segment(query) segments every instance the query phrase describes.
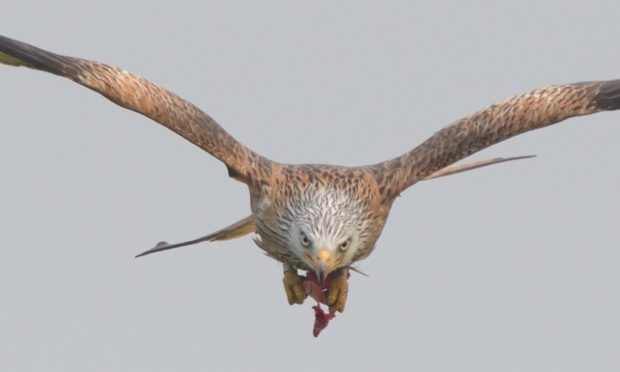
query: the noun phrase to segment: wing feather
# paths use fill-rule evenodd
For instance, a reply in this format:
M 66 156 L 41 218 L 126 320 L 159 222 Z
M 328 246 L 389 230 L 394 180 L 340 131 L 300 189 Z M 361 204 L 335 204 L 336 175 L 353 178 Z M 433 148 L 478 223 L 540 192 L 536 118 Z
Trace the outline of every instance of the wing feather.
M 115 103 L 121 106 L 147 116 L 175 132 L 194 144 L 205 150 L 226 164 L 230 176 L 247 183 L 252 180 L 261 179 L 269 173 L 272 162 L 250 150 L 227 133 L 215 120 L 195 106 L 172 92 L 141 77 L 119 68 L 92 61 L 58 55 L 0 35 L 0 63 L 16 66 L 23 66 L 45 71 L 68 78 L 101 94 Z
M 437 132 L 417 147 L 399 157 L 376 165 L 372 167 L 379 183 L 384 186 L 387 196 L 393 197 L 416 182 L 427 178 L 436 172 L 480 150 L 519 134 L 560 122 L 571 117 L 591 114 L 606 110 L 615 110 L 620 108 L 620 80 L 588 82 L 551 86 L 513 97 L 488 107 L 459 120 Z

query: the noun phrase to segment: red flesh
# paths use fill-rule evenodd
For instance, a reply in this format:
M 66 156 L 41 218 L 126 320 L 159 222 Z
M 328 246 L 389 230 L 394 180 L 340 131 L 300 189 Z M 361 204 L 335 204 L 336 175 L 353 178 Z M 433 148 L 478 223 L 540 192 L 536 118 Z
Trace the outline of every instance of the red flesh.
M 317 301 L 317 305 L 313 306 L 312 308 L 315 314 L 315 320 L 313 328 L 313 336 L 317 338 L 321 331 L 326 328 L 329 323 L 329 321 L 335 317 L 335 312 L 325 313 L 321 307 L 321 304 L 326 304 L 326 299 L 327 291 L 333 279 L 333 275 L 342 275 L 339 273 L 331 273 L 322 284 L 319 282 L 315 272 L 309 271 L 304 281 L 304 288 L 306 293 L 311 297 Z M 349 273 L 347 271 L 347 278 L 349 277 Z
M 316 305 L 312 307 L 315 313 L 315 320 L 313 328 L 313 337 L 317 337 L 324 328 L 326 328 L 329 323 L 329 321 L 335 317 L 335 313 L 325 313 L 319 305 Z

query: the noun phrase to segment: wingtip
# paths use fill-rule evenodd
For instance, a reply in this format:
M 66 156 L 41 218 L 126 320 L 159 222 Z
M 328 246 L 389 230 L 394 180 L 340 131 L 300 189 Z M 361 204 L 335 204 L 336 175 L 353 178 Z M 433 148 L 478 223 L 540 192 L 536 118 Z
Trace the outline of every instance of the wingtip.
M 171 248 L 169 243 L 164 241 L 162 241 L 158 243 L 154 247 L 135 256 L 134 258 L 138 258 L 154 253 Z
M 516 157 L 505 158 L 508 160 L 518 160 L 534 158 L 538 156 L 537 154 L 530 154 L 532 155 L 514 156 Z
M 612 80 L 601 83 L 599 91 L 595 98 L 596 105 L 599 109 L 604 110 L 615 110 L 620 109 L 620 79 Z
M 63 56 L 41 49 L 29 44 L 0 35 L 0 63 L 15 66 L 23 66 L 40 70 L 63 76 L 68 76 L 73 74 L 72 58 Z

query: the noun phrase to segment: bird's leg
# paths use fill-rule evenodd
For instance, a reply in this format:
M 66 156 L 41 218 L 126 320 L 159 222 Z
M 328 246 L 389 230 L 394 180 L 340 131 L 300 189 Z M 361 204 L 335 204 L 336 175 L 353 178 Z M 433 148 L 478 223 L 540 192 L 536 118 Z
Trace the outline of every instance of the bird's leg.
M 284 263 L 283 266 L 284 274 L 283 283 L 289 305 L 298 304 L 302 304 L 307 296 L 303 286 L 304 278 L 298 275 L 297 270 L 288 264 Z
M 329 307 L 330 313 L 339 312 L 343 312 L 344 310 L 348 292 L 348 279 L 350 275 L 348 268 L 341 268 L 331 273 L 327 279 L 328 284 L 327 289 L 326 303 Z

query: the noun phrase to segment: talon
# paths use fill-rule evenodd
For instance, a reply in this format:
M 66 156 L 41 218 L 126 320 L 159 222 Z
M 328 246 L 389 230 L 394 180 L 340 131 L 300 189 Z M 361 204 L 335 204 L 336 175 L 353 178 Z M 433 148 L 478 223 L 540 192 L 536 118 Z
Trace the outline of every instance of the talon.
M 333 313 L 337 311 L 342 313 L 344 310 L 348 292 L 348 273 L 345 271 L 343 271 L 334 276 L 328 288 L 326 303 L 329 307 L 330 312 Z
M 299 276 L 296 272 L 290 271 L 284 272 L 283 282 L 289 305 L 298 304 L 302 304 L 306 298 L 306 294 L 304 290 L 303 283 L 303 278 Z

